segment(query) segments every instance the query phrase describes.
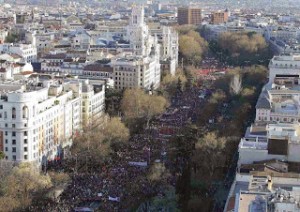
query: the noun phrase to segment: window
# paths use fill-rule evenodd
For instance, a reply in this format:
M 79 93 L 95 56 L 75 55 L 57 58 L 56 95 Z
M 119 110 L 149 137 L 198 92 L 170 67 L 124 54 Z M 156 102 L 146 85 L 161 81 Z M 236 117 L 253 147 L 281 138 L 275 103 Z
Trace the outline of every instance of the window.
M 12 119 L 15 119 L 16 117 L 16 110 L 13 106 L 12 111 Z
M 12 128 L 15 128 L 15 124 L 12 124 Z
M 5 127 L 8 127 L 8 125 L 9 124 L 5 123 Z
M 16 152 L 16 147 L 13 147 L 12 150 L 12 152 Z
M 26 106 L 24 106 L 22 110 L 23 118 L 28 118 L 28 107 Z
M 27 152 L 27 147 L 24 147 L 24 152 Z
M 5 133 L 6 137 L 8 134 L 8 132 L 6 130 Z
M 27 160 L 28 157 L 26 156 L 28 155 L 24 155 L 24 160 Z
M 3 105 L 0 105 L 0 109 L 3 109 Z
M 27 131 L 24 131 L 24 136 L 27 136 Z
M 13 155 L 13 160 L 16 160 L 16 155 Z
M 12 134 L 12 136 L 16 136 L 16 132 L 13 131 Z
M 8 143 L 8 139 L 5 139 L 5 143 L 7 144 Z
M 8 147 L 5 147 L 5 151 L 8 151 Z
M 14 145 L 16 145 L 16 140 L 14 138 L 12 141 L 13 146 Z
M 24 144 L 27 144 L 27 139 L 24 139 Z

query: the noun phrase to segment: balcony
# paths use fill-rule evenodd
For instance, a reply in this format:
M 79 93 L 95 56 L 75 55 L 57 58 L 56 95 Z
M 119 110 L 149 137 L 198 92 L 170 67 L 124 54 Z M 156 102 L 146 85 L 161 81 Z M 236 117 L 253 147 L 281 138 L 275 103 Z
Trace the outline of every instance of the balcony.
M 268 142 L 266 141 L 247 141 L 243 138 L 242 140 L 241 138 L 241 141 L 239 145 L 239 149 L 252 149 L 263 150 L 267 150 Z

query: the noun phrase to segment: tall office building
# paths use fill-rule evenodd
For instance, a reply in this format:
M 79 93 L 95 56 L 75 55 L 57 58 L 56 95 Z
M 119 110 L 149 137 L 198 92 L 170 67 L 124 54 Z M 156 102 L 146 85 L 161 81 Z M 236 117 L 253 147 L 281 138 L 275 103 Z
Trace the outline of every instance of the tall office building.
M 201 24 L 202 20 L 201 14 L 201 10 L 200 8 L 184 7 L 180 7 L 182 8 L 178 8 L 177 14 L 178 18 L 178 24 L 181 25 L 189 24 L 193 25 L 197 25 Z
M 219 24 L 226 23 L 228 20 L 228 16 L 229 16 L 227 11 L 216 11 L 218 12 L 213 12 L 211 18 L 211 23 L 214 24 Z

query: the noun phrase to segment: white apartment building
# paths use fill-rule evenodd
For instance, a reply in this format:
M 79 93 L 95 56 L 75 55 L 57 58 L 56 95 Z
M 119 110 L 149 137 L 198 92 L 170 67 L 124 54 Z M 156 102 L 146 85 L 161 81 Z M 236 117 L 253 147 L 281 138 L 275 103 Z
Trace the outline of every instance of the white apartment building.
M 256 109 L 256 122 L 271 122 L 294 123 L 298 123 L 300 120 L 300 82 L 299 78 L 300 72 L 300 55 L 283 55 L 281 56 L 276 56 L 270 61 L 269 68 L 269 81 L 267 85 L 263 88 L 259 98 L 257 102 Z
M 284 85 L 278 85 L 272 84 L 273 88 L 267 90 L 266 86 L 263 90 L 258 100 L 256 107 L 256 122 L 266 122 L 264 123 L 271 122 L 292 123 L 296 123 L 300 122 L 300 92 L 295 86 L 293 90 L 289 88 Z
M 33 72 L 33 69 L 32 65 L 28 63 L 24 64 L 9 62 L 7 61 L 3 63 L 0 63 L 0 79 L 4 81 L 7 80 L 12 80 L 14 79 L 16 74 L 22 73 L 26 73 Z
M 33 80 L 32 82 L 25 85 L 20 84 L 0 85 L 1 89 L 0 114 L 0 129 L 2 133 L 3 152 L 5 153 L 7 160 L 19 162 L 36 162 L 40 164 L 46 160 L 50 160 L 61 154 L 63 148 L 72 144 L 73 135 L 80 130 L 82 126 L 88 124 L 87 121 L 98 119 L 102 114 L 104 107 L 104 85 L 99 85 L 100 89 L 94 90 L 89 84 L 89 80 L 72 80 L 63 82 L 59 81 L 47 80 L 43 81 Z
M 10 47 L 10 53 L 12 53 L 20 55 L 24 60 L 24 62 L 35 62 L 37 59 L 37 49 L 34 45 L 30 44 L 14 44 L 14 45 Z
M 288 161 L 295 162 L 300 162 L 300 134 L 299 136 L 300 124 L 275 123 L 277 124 L 270 124 L 258 127 L 259 126 L 251 126 L 247 131 L 245 135 L 241 140 L 239 147 L 239 155 L 238 168 L 243 164 L 250 164 L 261 161 L 275 159 Z
M 41 58 L 40 57 L 41 65 L 41 70 L 47 72 L 60 72 L 60 68 L 62 65 L 67 56 L 63 53 L 59 53 L 57 54 L 50 54 L 46 55 Z
M 33 46 L 36 46 L 38 52 L 42 52 L 53 47 L 53 44 L 55 36 L 55 32 L 46 32 L 42 30 L 31 30 L 33 31 L 28 31 L 25 35 L 26 42 L 32 43 Z
M 240 212 L 249 211 L 288 212 L 290 211 L 295 212 L 300 212 L 299 200 L 300 202 L 300 195 L 299 190 L 300 186 L 298 178 L 299 178 L 299 174 L 295 174 L 283 173 L 278 174 L 256 173 L 255 172 L 250 174 L 237 173 L 233 184 L 231 187 L 230 192 L 223 212 L 233 212 L 231 211 Z
M 269 64 L 269 83 L 275 82 L 274 81 L 275 77 L 293 77 L 298 76 L 299 78 L 300 72 L 300 54 L 292 54 L 290 55 L 282 55 L 273 57 Z
M 0 52 L 5 53 L 16 54 L 22 57 L 23 62 L 35 62 L 37 59 L 37 49 L 34 45 L 30 44 L 11 44 L 3 43 L 5 44 L 0 44 Z
M 239 147 L 239 154 L 240 156 L 238 164 L 239 166 L 243 164 L 251 164 L 254 162 L 275 159 L 296 162 L 300 162 L 300 157 L 299 153 L 300 149 L 300 139 L 299 134 L 300 124 L 300 83 L 299 79 L 300 71 L 300 54 L 295 54 L 293 55 L 286 55 L 276 56 L 270 61 L 269 68 L 269 81 L 263 88 L 256 105 L 256 117 L 255 122 L 247 131 L 245 135 L 241 140 Z
M 117 89 L 134 88 L 149 89 L 152 87 L 156 89 L 159 87 L 160 83 L 161 72 L 160 69 L 160 65 L 158 61 L 149 57 L 145 58 L 133 56 L 128 56 L 130 57 L 125 57 L 112 60 L 111 65 L 113 68 L 113 78 L 115 85 L 114 87 Z
M 101 86 L 97 88 L 94 86 L 88 83 L 87 79 L 84 84 L 83 82 L 82 89 L 83 93 L 82 94 L 82 122 L 84 126 L 90 125 L 97 124 L 101 117 L 103 112 L 105 109 L 105 102 L 104 104 L 105 96 L 105 90 L 104 85 L 101 85 Z

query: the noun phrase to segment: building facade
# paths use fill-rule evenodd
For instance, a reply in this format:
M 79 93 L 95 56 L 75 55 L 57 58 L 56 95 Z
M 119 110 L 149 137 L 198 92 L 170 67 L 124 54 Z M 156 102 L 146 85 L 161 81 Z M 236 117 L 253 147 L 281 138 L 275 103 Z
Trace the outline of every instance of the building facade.
M 82 81 L 78 80 L 64 81 L 66 82 L 49 80 L 42 81 L 34 80 L 25 85 L 16 84 L 16 86 L 0 85 L 2 89 L 0 105 L 0 130 L 3 136 L 1 141 L 7 160 L 19 162 L 36 162 L 40 164 L 61 155 L 63 148 L 72 144 L 72 140 L 74 136 L 82 127 L 99 119 L 104 109 L 104 85 L 101 85 L 101 89 L 95 90 L 89 84 L 88 80 Z
M 214 24 L 223 24 L 227 22 L 228 20 L 228 12 L 224 11 L 216 11 L 218 12 L 213 12 L 211 18 L 211 23 Z
M 178 24 L 181 25 L 189 24 L 194 25 L 200 25 L 202 21 L 202 12 L 201 8 L 185 7 L 180 7 L 177 12 Z
M 160 60 L 160 45 L 157 36 L 152 36 L 149 31 L 148 27 L 144 21 L 144 8 L 141 6 L 136 6 L 132 8 L 132 13 L 129 24 L 127 28 L 127 39 L 129 40 L 130 44 L 131 51 L 124 55 L 124 56 L 113 58 L 110 64 L 113 69 L 113 79 L 115 83 L 115 89 L 136 88 L 140 88 L 148 90 L 158 88 L 160 84 L 161 73 Z

